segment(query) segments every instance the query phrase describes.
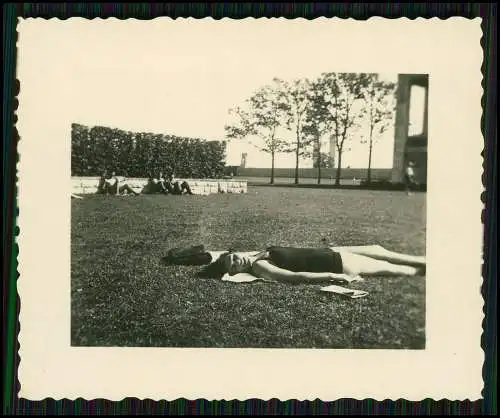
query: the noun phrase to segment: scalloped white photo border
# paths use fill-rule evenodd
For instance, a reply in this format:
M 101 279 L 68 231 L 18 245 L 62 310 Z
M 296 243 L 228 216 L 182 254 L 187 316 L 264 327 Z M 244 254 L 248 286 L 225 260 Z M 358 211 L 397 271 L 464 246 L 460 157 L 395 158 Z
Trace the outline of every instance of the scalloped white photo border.
M 227 399 L 269 398 L 332 401 L 340 398 L 421 400 L 425 398 L 459 400 L 481 400 L 484 353 L 480 345 L 483 315 L 483 299 L 481 295 L 483 252 L 482 201 L 482 153 L 484 142 L 481 127 L 482 72 L 481 19 L 456 18 L 446 19 L 396 19 L 372 18 L 366 21 L 319 18 L 311 21 L 303 19 L 182 19 L 158 18 L 151 21 L 71 18 L 67 20 L 19 19 L 18 62 L 17 76 L 20 81 L 18 127 L 20 138 L 18 149 L 19 262 L 20 332 L 19 397 L 31 400 L 74 398 L 120 400 L 126 397 L 173 400 L 178 398 L 218 400 Z M 330 36 L 332 49 L 338 58 L 338 70 L 429 74 L 429 126 L 427 207 L 426 350 L 316 350 L 121 348 L 80 348 L 70 346 L 70 219 L 71 215 L 70 146 L 70 125 L 67 108 L 71 106 L 72 63 L 64 58 L 69 38 L 76 39 L 85 27 L 96 26 L 104 37 L 121 27 L 160 31 L 163 25 L 189 25 L 209 36 L 211 25 L 226 25 L 232 30 L 253 32 L 265 25 L 294 25 L 295 30 L 314 31 L 319 36 Z

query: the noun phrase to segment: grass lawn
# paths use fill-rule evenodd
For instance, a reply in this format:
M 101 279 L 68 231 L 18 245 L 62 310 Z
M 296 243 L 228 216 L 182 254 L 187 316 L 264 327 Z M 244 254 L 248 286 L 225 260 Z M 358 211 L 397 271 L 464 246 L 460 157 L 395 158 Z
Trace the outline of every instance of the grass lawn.
M 160 259 L 170 247 L 203 243 L 210 249 L 256 250 L 272 244 L 300 246 L 320 246 L 323 237 L 336 245 L 364 245 L 377 243 L 396 251 L 419 255 L 425 255 L 426 194 L 419 194 L 409 197 L 402 192 L 250 187 L 247 194 L 198 196 L 151 196 L 126 197 L 86 196 L 84 200 L 72 199 L 72 291 L 72 346 L 131 346 L 289 348 L 425 348 L 425 277 L 397 278 L 372 278 L 351 286 L 370 291 L 370 296 L 354 300 L 319 292 L 320 285 L 298 285 L 259 283 L 237 284 L 195 277 L 198 267 L 160 265 Z

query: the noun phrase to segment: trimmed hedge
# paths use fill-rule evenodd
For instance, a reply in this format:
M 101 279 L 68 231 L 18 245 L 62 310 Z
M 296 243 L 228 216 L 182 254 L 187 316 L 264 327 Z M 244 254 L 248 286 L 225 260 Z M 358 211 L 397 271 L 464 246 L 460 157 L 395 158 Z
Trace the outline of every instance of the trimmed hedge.
M 224 175 L 226 143 L 222 141 L 206 141 L 201 139 L 149 133 L 134 133 L 106 127 L 98 126 L 91 127 L 74 123 L 71 130 L 72 152 L 72 176 L 100 176 L 105 170 L 114 171 L 119 175 L 130 177 L 146 177 L 155 176 L 160 172 L 167 174 L 175 173 L 176 176 L 190 178 L 220 178 Z

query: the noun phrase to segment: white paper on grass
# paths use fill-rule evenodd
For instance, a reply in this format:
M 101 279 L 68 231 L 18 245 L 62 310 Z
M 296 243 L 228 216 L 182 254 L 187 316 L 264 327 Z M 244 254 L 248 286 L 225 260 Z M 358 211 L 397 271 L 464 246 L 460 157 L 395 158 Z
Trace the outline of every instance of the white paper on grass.
M 359 298 L 367 296 L 369 293 L 365 291 L 362 290 L 350 289 L 335 285 L 329 285 L 331 286 L 322 287 L 319 291 L 334 293 L 343 295 L 354 299 L 355 298 Z

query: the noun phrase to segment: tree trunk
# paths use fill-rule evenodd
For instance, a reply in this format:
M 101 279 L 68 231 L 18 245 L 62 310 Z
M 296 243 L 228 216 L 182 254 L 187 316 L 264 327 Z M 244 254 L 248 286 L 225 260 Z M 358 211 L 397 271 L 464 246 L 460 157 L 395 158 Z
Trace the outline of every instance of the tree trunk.
M 297 143 L 296 154 L 296 159 L 295 176 L 295 180 L 294 182 L 296 185 L 299 184 L 299 146 Z
M 370 123 L 369 144 L 369 157 L 367 175 L 367 183 L 370 184 L 371 182 L 371 166 L 372 158 L 373 138 L 373 130 L 374 126 L 373 119 L 373 115 L 371 107 L 370 108 Z
M 373 142 L 372 138 L 370 138 L 369 147 L 369 157 L 367 175 L 367 183 L 370 184 L 371 182 L 371 170 L 372 154 Z
M 336 173 L 335 185 L 339 186 L 340 184 L 341 173 L 342 163 L 342 150 L 340 149 L 338 149 L 338 157 L 337 161 L 338 161 Z
M 296 147 L 296 159 L 295 176 L 295 180 L 294 182 L 296 185 L 299 184 L 299 163 L 300 143 L 300 130 L 299 123 L 297 123 L 296 134 L 296 138 L 297 142 Z
M 318 173 L 317 184 L 321 184 L 321 171 L 322 161 L 321 148 L 318 140 L 317 153 L 318 151 Z
M 271 173 L 271 175 L 270 184 L 274 184 L 275 180 L 275 153 L 273 150 L 271 153 L 272 160 Z

